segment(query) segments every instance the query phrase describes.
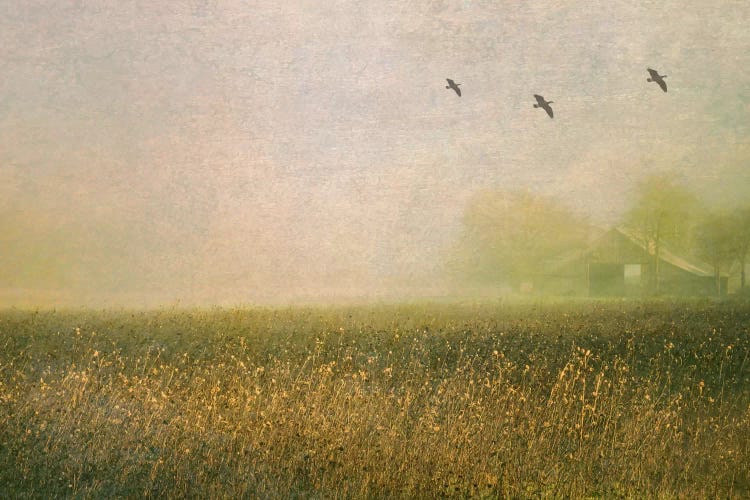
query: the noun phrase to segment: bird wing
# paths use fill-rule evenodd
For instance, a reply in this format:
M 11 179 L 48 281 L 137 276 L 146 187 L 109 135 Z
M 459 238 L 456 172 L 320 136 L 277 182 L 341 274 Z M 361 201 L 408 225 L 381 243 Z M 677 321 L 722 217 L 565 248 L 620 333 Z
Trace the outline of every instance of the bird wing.
M 655 79 L 655 80 L 664 92 L 667 92 L 667 86 L 665 81 L 661 78 L 657 79 Z
M 537 101 L 540 105 L 546 102 L 543 97 L 543 96 L 535 94 L 534 95 L 534 96 Z
M 460 98 L 461 95 L 461 91 L 459 87 L 458 86 L 454 86 L 454 89 Z
M 550 117 L 551 118 L 553 118 L 553 112 L 552 108 L 548 105 L 544 107 L 545 110 Z
M 649 68 L 648 67 L 648 71 L 652 78 L 655 79 L 659 78 L 658 72 L 656 70 Z
M 449 85 L 449 86 L 453 87 L 455 84 L 453 80 L 448 78 L 446 79 Z

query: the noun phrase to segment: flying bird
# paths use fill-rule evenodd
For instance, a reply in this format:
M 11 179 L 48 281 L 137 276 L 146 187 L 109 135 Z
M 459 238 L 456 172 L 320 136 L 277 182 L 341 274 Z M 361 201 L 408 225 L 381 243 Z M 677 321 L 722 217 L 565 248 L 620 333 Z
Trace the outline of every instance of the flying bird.
M 651 77 L 646 80 L 649 82 L 656 82 L 661 88 L 664 92 L 667 92 L 667 86 L 663 79 L 667 77 L 667 75 L 659 75 L 657 71 L 648 67 L 648 71 Z
M 456 83 L 451 79 L 447 79 L 448 85 L 444 88 L 448 89 L 452 89 L 456 92 L 459 97 L 461 96 L 461 90 L 459 89 L 460 83 Z
M 540 95 L 535 94 L 534 96 L 538 103 L 533 105 L 534 108 L 541 108 L 546 111 L 550 118 L 553 118 L 553 109 L 548 105 L 554 102 L 552 101 L 545 101 L 544 97 Z

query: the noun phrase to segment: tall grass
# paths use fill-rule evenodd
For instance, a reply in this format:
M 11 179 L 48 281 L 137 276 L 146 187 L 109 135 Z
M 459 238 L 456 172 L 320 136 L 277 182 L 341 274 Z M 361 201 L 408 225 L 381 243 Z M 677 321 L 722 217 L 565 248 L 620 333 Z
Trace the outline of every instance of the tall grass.
M 91 496 L 348 497 L 583 497 L 747 497 L 750 493 L 750 306 L 730 303 L 617 302 L 544 305 L 427 305 L 333 308 L 124 311 L 6 311 L 0 314 L 0 496 L 7 497 Z

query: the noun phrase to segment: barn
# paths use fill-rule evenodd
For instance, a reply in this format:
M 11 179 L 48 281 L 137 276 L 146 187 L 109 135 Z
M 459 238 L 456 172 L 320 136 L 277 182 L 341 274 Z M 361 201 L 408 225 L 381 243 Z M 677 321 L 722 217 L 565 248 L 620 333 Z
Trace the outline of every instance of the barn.
M 600 296 L 636 296 L 650 294 L 658 290 L 658 294 L 697 296 L 717 295 L 718 288 L 723 296 L 727 290 L 727 275 L 720 276 L 719 287 L 712 268 L 704 263 L 679 255 L 662 244 L 660 249 L 658 263 L 655 257 L 654 246 L 633 232 L 623 227 L 614 227 L 604 232 L 583 249 L 576 249 L 545 262 L 536 281 L 544 292 L 552 294 Z M 658 267 L 659 283 L 656 287 L 656 265 Z

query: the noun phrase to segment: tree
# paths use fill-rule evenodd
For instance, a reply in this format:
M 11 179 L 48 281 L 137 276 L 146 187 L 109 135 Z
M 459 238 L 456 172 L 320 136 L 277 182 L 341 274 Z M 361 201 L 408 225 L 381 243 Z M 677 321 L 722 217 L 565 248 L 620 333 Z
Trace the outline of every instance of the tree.
M 695 241 L 698 255 L 712 265 L 717 287 L 717 294 L 721 296 L 721 272 L 728 269 L 735 257 L 735 234 L 732 217 L 726 214 L 710 214 L 696 227 Z
M 735 212 L 731 215 L 731 220 L 730 224 L 732 232 L 731 242 L 731 250 L 733 257 L 740 263 L 740 277 L 741 281 L 740 288 L 744 290 L 746 283 L 746 265 L 747 257 L 750 252 L 750 207 L 746 207 Z
M 641 235 L 651 249 L 653 257 L 653 268 L 651 288 L 654 293 L 659 293 L 660 283 L 660 251 L 666 241 L 678 247 L 685 247 L 688 241 L 695 215 L 698 211 L 698 203 L 696 197 L 689 191 L 676 184 L 671 177 L 664 175 L 655 175 L 644 180 L 639 187 L 639 197 L 630 210 L 626 213 L 624 224 Z
M 453 270 L 465 280 L 476 283 L 509 284 L 515 286 L 532 279 L 544 259 L 556 255 L 584 242 L 587 235 L 588 225 L 577 216 L 551 199 L 525 192 L 508 192 L 496 190 L 485 190 L 476 194 L 470 201 L 464 213 L 462 232 L 453 254 Z

